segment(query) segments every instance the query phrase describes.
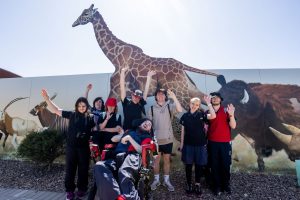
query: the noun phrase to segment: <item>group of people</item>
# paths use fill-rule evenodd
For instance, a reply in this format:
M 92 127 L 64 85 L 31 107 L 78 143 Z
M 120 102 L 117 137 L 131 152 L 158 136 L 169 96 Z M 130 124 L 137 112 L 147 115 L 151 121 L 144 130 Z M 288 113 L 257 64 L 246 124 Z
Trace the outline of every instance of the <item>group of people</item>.
M 211 95 L 203 97 L 208 108 L 207 112 L 200 108 L 201 100 L 197 97 L 190 99 L 189 111 L 183 114 L 180 120 L 181 128 L 181 137 L 180 150 L 182 153 L 182 160 L 185 165 L 186 177 L 186 192 L 190 193 L 194 192 L 198 195 L 202 193 L 200 183 L 201 176 L 205 174 L 208 179 L 214 194 L 220 196 L 222 191 L 231 194 L 230 182 L 230 170 L 232 149 L 231 148 L 231 129 L 236 128 L 236 121 L 234 115 L 235 109 L 233 105 L 229 104 L 226 108 L 221 105 L 223 99 L 220 93 L 214 91 Z M 193 187 L 192 183 L 192 169 L 194 164 L 195 166 L 195 183 Z
M 70 200 L 84 197 L 88 190 L 88 174 L 90 157 L 89 141 L 92 135 L 93 142 L 99 145 L 100 150 L 104 150 L 108 144 L 115 150 L 106 155 L 104 160 L 97 162 L 94 168 L 94 174 L 97 191 L 97 196 L 101 199 L 140 199 L 134 184 L 136 175 L 141 165 L 140 155 L 141 145 L 155 137 L 157 141 L 159 152 L 154 162 L 154 177 L 151 186 L 151 190 L 155 190 L 161 185 L 160 176 L 160 162 L 162 156 L 163 164 L 163 184 L 170 192 L 175 190 L 170 180 L 170 163 L 174 138 L 172 126 L 172 119 L 178 113 L 182 113 L 183 109 L 173 91 L 169 89 L 157 88 L 155 95 L 155 102 L 146 113 L 145 108 L 149 87 L 155 71 L 148 72 L 144 93 L 138 88 L 131 93 L 131 98 L 126 97 L 125 76 L 128 67 L 124 67 L 120 74 L 120 97 L 123 109 L 124 120 L 122 125 L 121 115 L 118 114 L 117 99 L 109 98 L 105 101 L 100 97 L 96 97 L 91 108 L 87 99 L 89 92 L 92 88 L 91 83 L 87 87 L 85 96 L 77 99 L 74 111 L 64 111 L 52 102 L 46 90 L 42 89 L 42 95 L 49 107 L 50 111 L 69 120 L 69 126 L 67 134 L 66 157 L 66 173 L 65 177 L 66 199 Z M 210 170 L 213 190 L 216 195 L 220 195 L 222 191 L 231 192 L 229 183 L 231 159 L 230 129 L 234 129 L 236 125 L 234 114 L 234 107 L 231 103 L 226 108 L 221 105 L 223 99 L 220 94 L 215 92 L 203 98 L 209 110 L 201 110 L 201 100 L 197 97 L 191 99 L 188 111 L 180 117 L 181 131 L 181 141 L 179 149 L 182 153 L 182 160 L 185 165 L 186 177 L 186 193 L 192 193 L 201 194 L 200 177 L 204 167 Z M 195 164 L 195 185 L 192 184 L 192 170 Z M 78 171 L 77 183 L 75 184 L 76 171 Z

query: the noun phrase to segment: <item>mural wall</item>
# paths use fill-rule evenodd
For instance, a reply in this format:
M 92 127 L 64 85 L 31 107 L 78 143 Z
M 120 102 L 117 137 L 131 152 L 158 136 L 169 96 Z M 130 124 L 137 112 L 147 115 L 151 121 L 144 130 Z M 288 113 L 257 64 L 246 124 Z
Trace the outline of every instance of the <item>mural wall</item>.
M 84 94 L 86 87 L 89 83 L 93 83 L 93 89 L 89 95 L 90 103 L 97 96 L 102 96 L 105 100 L 108 96 L 118 98 L 120 93 L 119 80 L 120 71 L 124 67 L 129 66 L 125 79 L 128 94 L 136 88 L 144 89 L 148 71 L 153 69 L 156 73 L 150 85 L 149 96 L 153 95 L 156 88 L 161 87 L 173 90 L 183 107 L 187 108 L 190 97 L 200 97 L 213 91 L 219 91 L 224 97 L 224 104 L 232 103 L 236 106 L 237 129 L 232 132 L 233 148 L 233 162 L 235 167 L 266 169 L 293 168 L 295 159 L 300 157 L 300 81 L 299 77 L 300 69 L 279 69 L 219 70 L 201 70 L 197 67 L 192 67 L 172 58 L 159 58 L 146 55 L 141 48 L 118 39 L 108 27 L 99 11 L 93 5 L 85 9 L 72 26 L 74 27 L 92 23 L 96 40 L 105 56 L 111 61 L 115 68 L 114 74 L 100 74 L 50 77 L 0 79 L 0 88 L 2 92 L 0 103 L 1 117 L 0 121 L 1 141 L 0 153 L 7 153 L 16 149 L 18 145 L 17 141 L 25 137 L 29 130 L 41 130 L 46 127 L 56 129 L 63 128 L 66 122 L 56 118 L 50 113 L 42 102 L 40 92 L 42 88 L 46 88 L 56 104 L 67 110 L 73 110 L 75 100 Z M 154 98 L 150 97 L 146 109 L 153 103 Z M 179 139 L 179 131 L 174 135 Z
M 233 145 L 233 160 L 234 166 L 243 168 L 278 169 L 294 168 L 294 159 L 300 156 L 300 81 L 296 74 L 300 74 L 300 69 L 250 69 L 248 70 L 211 70 L 213 73 L 223 75 L 224 81 L 217 81 L 216 77 L 208 75 L 200 75 L 196 73 L 187 73 L 191 80 L 202 93 L 207 94 L 213 91 L 220 91 L 224 98 L 223 104 L 233 103 L 236 107 L 237 129 L 233 131 L 232 135 Z M 18 144 L 16 143 L 13 135 L 16 136 L 17 141 L 21 141 L 30 130 L 41 130 L 45 127 L 58 128 L 60 121 L 46 114 L 40 115 L 32 111 L 32 109 L 43 102 L 40 92 L 42 88 L 46 88 L 50 95 L 54 97 L 54 102 L 62 108 L 66 110 L 73 110 L 76 99 L 84 94 L 86 87 L 89 83 L 93 83 L 93 88 L 89 95 L 89 101 L 92 102 L 95 97 L 101 96 L 105 99 L 109 96 L 111 87 L 110 82 L 111 74 L 92 74 L 88 75 L 58 76 L 52 77 L 20 78 L 0 79 L 0 88 L 2 93 L 0 101 L 1 119 L 0 123 L 1 137 L 1 142 L 0 153 L 3 154 L 14 151 Z M 151 91 L 146 110 L 154 102 L 153 93 Z M 182 94 L 175 89 L 177 88 L 168 87 L 174 90 L 175 94 L 180 98 Z M 2 146 L 6 135 L 8 136 L 4 147 Z M 183 107 L 187 107 L 187 104 L 182 100 Z M 122 108 L 119 102 L 119 112 L 122 112 Z M 156 82 L 155 76 L 151 82 Z M 179 132 L 175 133 L 178 139 Z M 13 127 L 19 127 L 14 130 Z
M 50 113 L 46 107 L 42 104 L 43 100 L 40 94 L 42 88 L 46 88 L 56 104 L 61 108 L 68 110 L 74 110 L 74 105 L 77 98 L 85 95 L 86 87 L 89 83 L 93 84 L 93 88 L 89 95 L 89 99 L 93 99 L 97 96 L 101 96 L 106 99 L 109 92 L 109 85 L 110 74 L 93 74 L 91 75 L 60 76 L 52 77 L 20 78 L 0 79 L 0 88 L 2 92 L 0 103 L 0 112 L 1 116 L 0 125 L 0 133 L 1 142 L 0 152 L 5 153 L 16 149 L 17 147 L 15 136 L 18 140 L 22 140 L 28 132 L 33 131 L 41 130 L 46 127 L 58 129 L 56 128 L 63 126 L 64 121 L 59 119 L 54 115 Z M 38 110 L 33 110 L 34 108 L 38 108 Z M 4 141 L 6 137 L 8 141 Z

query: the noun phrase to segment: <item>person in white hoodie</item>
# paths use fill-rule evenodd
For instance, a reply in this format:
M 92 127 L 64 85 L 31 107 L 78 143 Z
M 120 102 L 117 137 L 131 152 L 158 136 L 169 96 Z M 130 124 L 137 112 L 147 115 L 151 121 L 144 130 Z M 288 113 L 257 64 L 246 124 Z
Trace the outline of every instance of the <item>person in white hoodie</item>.
M 173 191 L 175 190 L 173 186 L 170 181 L 170 157 L 172 152 L 174 136 L 172 126 L 172 116 L 179 112 L 183 111 L 182 107 L 175 95 L 170 89 L 166 90 L 161 88 L 156 90 L 155 94 L 155 98 L 156 102 L 153 106 L 151 106 L 148 112 L 148 118 L 152 120 L 153 126 L 154 134 L 157 140 L 159 147 L 159 153 L 154 163 L 154 180 L 151 186 L 151 190 L 156 190 L 159 185 L 160 185 L 159 172 L 160 171 L 159 166 L 161 155 L 163 158 L 164 163 L 163 167 L 164 175 L 164 180 L 163 185 L 166 186 L 169 191 Z M 173 99 L 174 103 L 169 103 L 168 96 Z

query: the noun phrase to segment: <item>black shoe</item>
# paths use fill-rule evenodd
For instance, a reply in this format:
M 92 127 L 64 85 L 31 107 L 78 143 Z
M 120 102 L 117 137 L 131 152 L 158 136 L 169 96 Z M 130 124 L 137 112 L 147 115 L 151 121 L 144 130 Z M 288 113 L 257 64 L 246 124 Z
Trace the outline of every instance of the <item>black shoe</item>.
M 191 194 L 193 191 L 192 185 L 190 184 L 186 184 L 186 189 L 185 190 L 187 194 Z
M 231 190 L 230 186 L 226 186 L 225 188 L 224 186 L 224 191 L 229 195 L 231 195 Z
M 221 192 L 219 188 L 215 189 L 214 188 L 213 193 L 214 195 L 219 196 L 221 195 Z
M 202 194 L 202 190 L 201 189 L 200 184 L 196 184 L 194 190 L 197 195 L 201 195 Z

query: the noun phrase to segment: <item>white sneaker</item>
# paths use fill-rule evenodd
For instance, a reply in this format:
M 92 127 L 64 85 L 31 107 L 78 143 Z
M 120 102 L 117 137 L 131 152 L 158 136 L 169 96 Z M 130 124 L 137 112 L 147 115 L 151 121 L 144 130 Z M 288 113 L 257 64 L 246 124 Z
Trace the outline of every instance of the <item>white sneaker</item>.
M 151 185 L 151 190 L 156 190 L 159 185 L 160 187 L 160 183 L 161 184 L 159 180 L 154 180 L 152 184 Z
M 170 180 L 165 181 L 167 180 L 165 180 L 163 184 L 163 186 L 167 187 L 168 191 L 172 192 L 175 191 L 174 187 L 170 182 Z

